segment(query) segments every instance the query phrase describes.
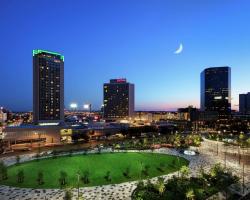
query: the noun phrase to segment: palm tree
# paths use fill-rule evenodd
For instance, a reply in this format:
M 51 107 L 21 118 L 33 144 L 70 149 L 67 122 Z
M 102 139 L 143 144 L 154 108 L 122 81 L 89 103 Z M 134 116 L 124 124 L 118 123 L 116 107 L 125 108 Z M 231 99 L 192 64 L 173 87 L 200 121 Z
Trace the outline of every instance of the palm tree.
M 149 174 L 149 170 L 150 166 L 149 165 L 145 165 L 144 168 L 143 170 L 142 168 L 142 173 L 146 176 L 150 175 Z
M 40 171 L 38 173 L 37 179 L 38 185 L 42 185 L 44 182 L 43 177 L 43 173 L 44 172 Z
M 126 178 L 130 178 L 130 167 L 127 167 L 123 173 L 123 174 Z
M 239 144 L 242 145 L 243 145 L 245 137 L 245 136 L 242 132 L 239 136 Z
M 35 158 L 36 156 L 36 161 L 39 161 L 40 155 L 40 153 L 36 153 Z
M 18 165 L 20 162 L 20 156 L 18 154 L 16 157 L 16 164 Z
M 8 175 L 7 171 L 8 173 L 7 167 L 1 160 L 0 165 L 0 177 L 3 181 L 4 180 L 8 179 Z
M 247 147 L 250 147 L 250 139 L 249 137 L 246 141 L 247 145 Z
M 159 176 L 156 186 L 156 188 L 161 196 L 162 196 L 165 191 L 166 188 L 165 187 L 164 178 L 160 177 Z
M 180 170 L 181 176 L 181 178 L 185 179 L 186 178 L 189 176 L 190 172 L 189 168 L 186 166 L 182 166 Z
M 70 188 L 67 188 L 65 191 L 65 193 L 64 200 L 71 200 L 73 195 L 72 192 Z
M 106 181 L 110 182 L 111 180 L 111 178 L 110 171 L 107 171 L 105 176 L 103 177 L 107 180 Z
M 173 137 L 173 144 L 175 148 L 179 148 L 181 145 L 181 139 L 179 134 L 175 134 Z
M 204 167 L 201 165 L 200 167 L 198 176 L 201 180 L 203 185 L 203 189 L 205 189 L 206 180 Z
M 81 181 L 82 180 L 84 184 L 88 184 L 90 182 L 89 178 L 89 174 L 90 174 L 88 170 L 87 170 L 83 172 L 83 176 L 81 177 Z
M 21 169 L 19 169 L 17 173 L 17 182 L 19 183 L 23 183 L 24 179 L 24 171 Z
M 82 193 L 80 193 L 80 195 L 77 200 L 84 200 L 85 199 Z
M 195 199 L 195 195 L 193 189 L 189 189 L 186 193 L 186 199 L 189 200 L 194 200 Z
M 66 181 L 67 173 L 64 171 L 60 171 L 60 175 L 59 182 L 61 187 L 65 185 L 66 185 Z

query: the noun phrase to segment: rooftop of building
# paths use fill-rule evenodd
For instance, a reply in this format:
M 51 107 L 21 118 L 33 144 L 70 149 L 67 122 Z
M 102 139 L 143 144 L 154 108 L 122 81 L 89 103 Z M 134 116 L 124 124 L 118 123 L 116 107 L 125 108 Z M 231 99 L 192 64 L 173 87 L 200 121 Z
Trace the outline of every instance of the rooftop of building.
M 47 54 L 56 55 L 54 56 L 59 56 L 61 60 L 65 61 L 64 60 L 64 56 L 56 52 L 44 50 L 38 49 L 34 50 L 33 51 L 33 56 L 44 53 Z

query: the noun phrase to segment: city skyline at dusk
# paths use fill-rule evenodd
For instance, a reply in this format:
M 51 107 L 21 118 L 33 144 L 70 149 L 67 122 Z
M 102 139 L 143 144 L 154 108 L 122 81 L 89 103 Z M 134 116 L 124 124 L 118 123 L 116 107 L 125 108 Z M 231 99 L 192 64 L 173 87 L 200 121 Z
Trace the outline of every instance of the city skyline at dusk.
M 232 109 L 238 109 L 238 94 L 249 92 L 250 81 L 248 77 L 250 60 L 249 55 L 250 49 L 248 45 L 250 30 L 247 26 L 248 11 L 250 3 L 242 0 L 240 5 L 234 1 L 205 1 L 201 2 L 194 0 L 188 2 L 178 1 L 173 2 L 167 1 L 123 1 L 78 1 L 74 4 L 56 1 L 44 1 L 42 5 L 39 1 L 3 1 L 0 8 L 1 42 L 0 56 L 2 77 L 0 81 L 2 88 L 0 105 L 15 111 L 21 111 L 32 110 L 32 49 L 42 49 L 57 52 L 65 56 L 65 107 L 69 108 L 70 102 L 77 102 L 79 106 L 85 103 L 91 103 L 94 109 L 99 109 L 102 104 L 103 98 L 102 87 L 104 83 L 113 78 L 125 78 L 135 84 L 135 110 L 175 110 L 180 107 L 191 105 L 200 108 L 200 74 L 206 67 L 214 67 L 227 66 L 231 67 L 232 87 Z M 180 45 L 183 44 L 183 51 L 178 54 L 173 54 Z
M 0 66 L 1 70 L 0 115 L 0 200 L 20 199 L 25 200 L 108 200 L 112 199 L 127 200 L 198 200 L 213 199 L 250 200 L 250 194 L 250 55 L 250 29 L 249 25 L 250 13 L 250 1 L 243 0 L 85 0 L 0 0 Z

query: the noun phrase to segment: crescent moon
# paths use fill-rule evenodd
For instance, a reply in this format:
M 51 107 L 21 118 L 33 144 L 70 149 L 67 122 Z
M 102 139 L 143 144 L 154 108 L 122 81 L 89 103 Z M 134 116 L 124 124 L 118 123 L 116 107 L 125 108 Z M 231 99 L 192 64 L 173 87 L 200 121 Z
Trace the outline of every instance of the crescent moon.
M 175 54 L 179 54 L 183 51 L 183 47 L 182 42 L 179 47 L 174 53 Z

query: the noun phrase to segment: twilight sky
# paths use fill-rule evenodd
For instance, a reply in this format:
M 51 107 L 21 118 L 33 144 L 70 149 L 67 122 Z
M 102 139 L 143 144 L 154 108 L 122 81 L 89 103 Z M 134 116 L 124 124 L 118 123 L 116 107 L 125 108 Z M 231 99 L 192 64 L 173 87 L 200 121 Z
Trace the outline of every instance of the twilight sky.
M 216 66 L 230 66 L 232 70 L 232 102 L 233 108 L 237 108 L 238 102 L 238 94 L 250 91 L 250 11 L 250 2 L 246 0 L 129 0 L 28 0 L 0 0 L 0 84 L 1 88 L 0 97 L 0 105 L 12 110 L 21 111 L 32 109 L 32 49 L 43 49 L 58 52 L 65 56 L 65 107 L 69 106 L 70 102 L 77 102 L 80 106 L 85 102 L 92 102 L 94 109 L 99 108 L 102 103 L 102 85 L 110 79 L 124 77 L 135 85 L 136 110 L 174 110 L 179 107 L 191 105 L 199 107 L 200 97 L 200 73 L 205 67 Z M 173 53 L 178 47 L 181 42 L 184 47 L 183 53 L 177 55 Z

